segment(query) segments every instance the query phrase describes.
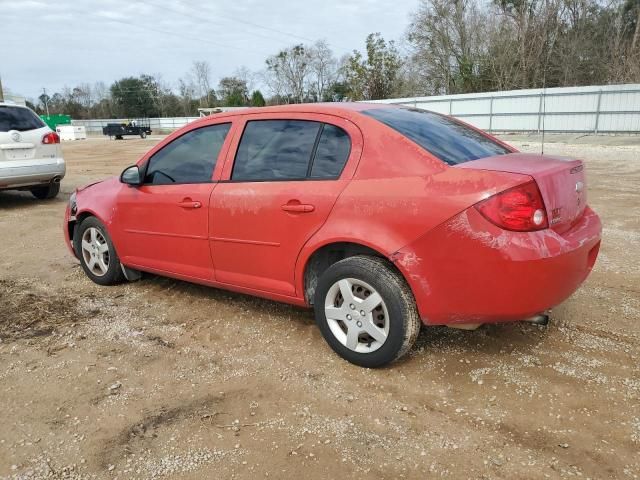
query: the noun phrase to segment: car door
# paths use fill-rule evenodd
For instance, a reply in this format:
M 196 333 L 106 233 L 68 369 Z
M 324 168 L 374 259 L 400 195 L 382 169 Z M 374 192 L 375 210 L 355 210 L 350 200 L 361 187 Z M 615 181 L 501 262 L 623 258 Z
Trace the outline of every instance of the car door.
M 144 167 L 144 183 L 138 187 L 123 187 L 118 199 L 116 224 L 120 240 L 118 247 L 123 263 L 135 267 L 197 279 L 213 280 L 213 266 L 208 243 L 208 207 L 212 191 L 216 187 L 213 178 L 218 158 L 227 147 L 226 141 L 232 123 L 224 123 L 196 128 L 187 132 L 170 142 L 152 155 Z
M 256 290 L 292 296 L 296 295 L 294 272 L 296 259 L 303 245 L 325 222 L 338 196 L 352 175 L 361 151 L 361 137 L 358 129 L 347 120 L 329 116 L 292 115 L 249 116 L 238 129 L 243 128 L 243 135 L 234 141 L 222 176 L 228 180 L 220 183 L 213 194 L 210 210 L 211 248 L 216 269 L 215 275 L 218 282 Z

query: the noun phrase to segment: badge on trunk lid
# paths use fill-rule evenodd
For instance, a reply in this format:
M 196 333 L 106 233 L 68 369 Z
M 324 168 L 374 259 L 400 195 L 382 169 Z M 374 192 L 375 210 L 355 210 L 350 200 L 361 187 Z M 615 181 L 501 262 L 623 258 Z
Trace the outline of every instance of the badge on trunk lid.
M 15 142 L 20 142 L 22 137 L 21 138 L 21 134 L 18 132 L 12 132 L 11 135 L 11 139 Z

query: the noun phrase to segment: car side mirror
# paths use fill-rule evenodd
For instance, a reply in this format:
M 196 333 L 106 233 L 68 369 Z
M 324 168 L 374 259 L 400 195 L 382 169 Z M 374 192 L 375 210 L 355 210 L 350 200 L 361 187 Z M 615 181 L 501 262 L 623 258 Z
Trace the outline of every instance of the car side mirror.
M 138 186 L 142 184 L 141 172 L 137 165 L 133 165 L 125 169 L 122 173 L 120 177 L 120 181 L 125 184 L 132 186 Z

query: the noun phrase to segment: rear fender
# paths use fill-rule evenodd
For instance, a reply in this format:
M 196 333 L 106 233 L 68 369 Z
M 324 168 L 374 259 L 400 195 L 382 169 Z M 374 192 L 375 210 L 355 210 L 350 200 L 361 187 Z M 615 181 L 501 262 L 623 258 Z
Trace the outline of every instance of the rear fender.
M 392 254 L 452 217 L 496 191 L 500 191 L 528 180 L 527 176 L 504 173 L 476 171 L 465 171 L 447 168 L 433 175 L 352 180 L 339 197 L 326 222 L 307 242 L 299 253 L 295 273 L 296 295 L 304 297 L 304 273 L 308 260 L 315 251 L 327 244 L 338 242 L 347 242 L 363 245 L 390 259 Z
M 389 252 L 385 251 L 381 246 L 359 238 L 341 236 L 325 237 L 320 235 L 316 235 L 308 241 L 299 254 L 296 262 L 295 281 L 296 295 L 306 299 L 305 290 L 305 272 L 312 256 L 319 250 L 328 245 L 341 243 L 345 243 L 359 245 L 370 249 L 389 259 Z

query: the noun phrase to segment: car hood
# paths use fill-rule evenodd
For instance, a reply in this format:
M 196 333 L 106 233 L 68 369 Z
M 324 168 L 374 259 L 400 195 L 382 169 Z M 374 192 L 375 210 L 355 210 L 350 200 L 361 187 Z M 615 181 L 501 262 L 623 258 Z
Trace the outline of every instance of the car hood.
M 102 183 L 105 180 L 98 180 L 100 181 L 93 182 L 76 188 L 76 192 L 80 192 L 94 185 Z
M 80 192 L 89 188 L 95 185 L 101 184 L 107 182 L 111 182 L 118 177 L 109 177 L 109 178 L 96 181 L 77 188 L 75 192 Z
M 114 176 L 98 181 L 90 183 L 76 189 L 77 198 L 85 198 L 92 197 L 96 195 L 102 196 L 103 195 L 109 195 L 114 194 L 118 187 L 121 185 L 119 177 Z

